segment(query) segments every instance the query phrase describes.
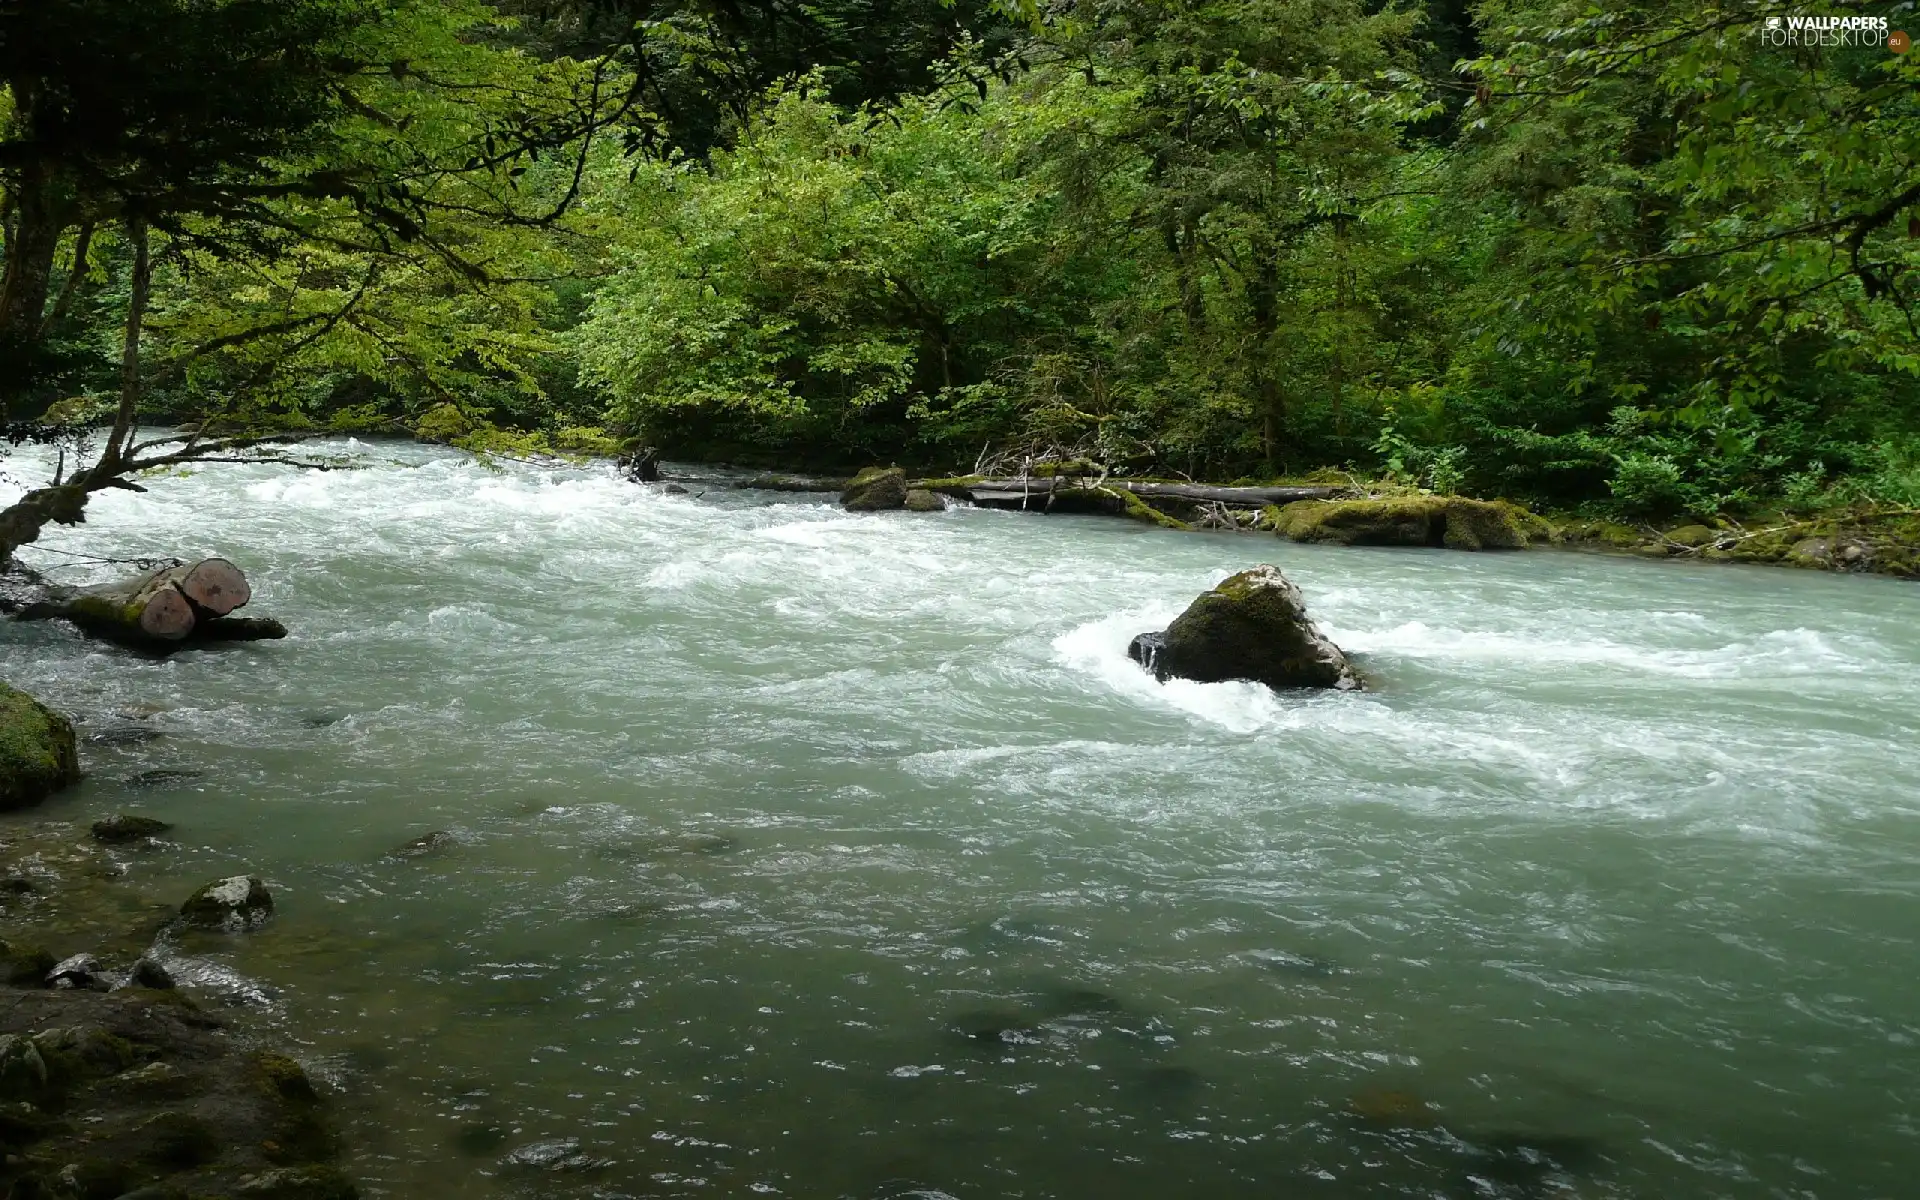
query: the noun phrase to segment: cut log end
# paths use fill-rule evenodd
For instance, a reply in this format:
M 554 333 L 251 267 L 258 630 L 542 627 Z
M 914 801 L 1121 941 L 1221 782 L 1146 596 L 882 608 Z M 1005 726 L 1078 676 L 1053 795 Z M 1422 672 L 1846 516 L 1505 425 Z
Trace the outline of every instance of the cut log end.
M 184 640 L 194 629 L 197 619 L 192 606 L 186 597 L 176 590 L 169 588 L 154 591 L 139 613 L 138 623 L 141 631 L 150 637 L 166 641 Z
M 49 591 L 43 600 L 27 605 L 18 615 L 23 619 L 65 618 L 88 634 L 137 649 L 168 654 L 183 647 L 204 642 L 285 638 L 285 627 L 268 619 L 251 620 L 227 615 L 248 602 L 252 593 L 243 573 L 226 559 L 206 559 L 193 563 L 156 569 L 136 578 L 76 591 Z
M 222 558 L 207 558 L 193 565 L 178 582 L 179 590 L 199 608 L 215 616 L 224 616 L 246 605 L 251 599 L 250 586 L 243 573 L 231 562 Z

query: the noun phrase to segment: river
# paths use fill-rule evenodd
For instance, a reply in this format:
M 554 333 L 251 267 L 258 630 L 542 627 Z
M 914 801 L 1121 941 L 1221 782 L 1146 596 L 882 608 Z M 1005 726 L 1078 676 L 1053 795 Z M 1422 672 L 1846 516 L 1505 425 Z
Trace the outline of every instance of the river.
M 164 737 L 87 749 L 88 782 L 6 827 L 140 809 L 179 827 L 105 886 L 158 906 L 235 870 L 267 878 L 279 915 L 259 933 L 171 948 L 188 976 L 219 980 L 339 1091 L 354 1172 L 369 1195 L 931 1197 L 1874 1197 L 1911 1194 L 1920 1147 L 1920 588 L 1893 580 L 1579 556 L 1301 547 L 1258 535 L 1170 534 L 1112 519 L 985 512 L 847 515 L 822 498 L 704 486 L 680 496 L 616 481 L 608 467 L 489 466 L 429 447 L 337 442 L 363 469 L 315 472 L 229 464 L 96 498 L 84 528 L 56 531 L 22 557 L 75 581 L 101 571 L 60 555 L 227 555 L 256 581 L 252 612 L 285 620 L 291 639 L 143 662 L 47 625 L 0 625 L 0 675 L 99 729 L 134 724 Z M 1227 573 L 1262 561 L 1282 566 L 1374 686 L 1368 693 L 1281 697 L 1252 685 L 1155 684 L 1123 650 Z M 577 1171 L 516 1171 L 502 1155 L 549 1138 L 579 1139 Z M 418 859 L 387 852 L 433 830 L 456 844 Z M 161 767 L 202 772 L 155 788 L 126 782 Z

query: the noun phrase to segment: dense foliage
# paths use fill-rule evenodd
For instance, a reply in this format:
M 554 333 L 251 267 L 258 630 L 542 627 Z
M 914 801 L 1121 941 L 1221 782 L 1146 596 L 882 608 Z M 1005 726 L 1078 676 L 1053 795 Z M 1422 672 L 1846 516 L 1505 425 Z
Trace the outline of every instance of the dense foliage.
M 1920 56 L 1893 53 L 1882 33 L 1782 46 L 1766 22 L 1804 14 L 1786 4 L 1503 0 L 1426 7 L 1345 0 L 843 0 L 756 7 L 688 0 L 53 0 L 0 11 L 7 281 L 0 326 L 15 367 L 2 389 L 12 415 L 75 414 L 121 387 L 136 226 L 154 237 L 141 402 L 154 416 L 383 429 L 450 402 L 474 422 L 538 431 L 600 425 L 680 453 L 826 466 L 884 458 L 964 468 L 986 448 L 1073 447 L 1122 470 L 1227 478 L 1338 470 L 1392 475 L 1410 484 L 1656 517 L 1839 503 L 1920 504 L 1920 121 Z M 1910 5 L 1843 3 L 1834 13 L 1919 25 Z

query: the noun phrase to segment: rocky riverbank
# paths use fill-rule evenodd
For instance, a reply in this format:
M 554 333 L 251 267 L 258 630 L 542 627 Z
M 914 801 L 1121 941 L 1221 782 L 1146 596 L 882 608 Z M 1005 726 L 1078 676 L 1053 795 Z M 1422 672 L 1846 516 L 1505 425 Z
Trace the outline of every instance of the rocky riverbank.
M 1543 516 L 1513 502 L 1411 493 L 1366 495 L 1318 483 L 1248 487 L 1112 479 L 1055 472 L 1015 481 L 974 476 L 914 480 L 898 468 L 875 467 L 847 480 L 790 475 L 749 476 L 736 486 L 783 491 L 838 492 L 849 511 L 939 511 L 939 497 L 991 507 L 1050 513 L 1106 513 L 1170 529 L 1275 534 L 1297 542 L 1365 546 L 1429 547 L 1479 551 L 1555 547 L 1655 558 L 1693 559 L 1920 578 L 1920 511 L 1863 508 L 1802 517 L 1778 515 L 1743 522 L 1729 518 L 1668 524 L 1632 524 L 1573 515 Z M 1302 493 L 1287 503 L 1274 503 L 1274 493 Z
M 337 1150 L 322 1098 L 300 1065 L 289 1057 L 249 1047 L 230 1023 L 175 991 L 131 986 L 105 993 L 82 987 L 39 987 L 42 953 L 7 943 L 4 962 L 18 983 L 0 988 L 0 1132 L 5 1152 L 0 1177 L 6 1196 L 88 1200 L 234 1197 L 252 1200 L 348 1200 L 358 1192 L 333 1163 Z
M 86 831 L 60 821 L 10 826 L 0 847 L 0 903 L 5 916 L 0 958 L 0 1195 L 51 1200 L 212 1200 L 349 1200 L 358 1190 L 336 1164 L 338 1148 L 324 1097 L 302 1067 L 247 1025 L 243 1006 L 219 989 L 178 985 L 168 964 L 183 937 L 215 938 L 253 923 L 265 904 L 247 876 L 210 884 L 179 907 L 153 902 L 115 884 L 141 843 L 166 827 L 149 819 L 120 817 Z

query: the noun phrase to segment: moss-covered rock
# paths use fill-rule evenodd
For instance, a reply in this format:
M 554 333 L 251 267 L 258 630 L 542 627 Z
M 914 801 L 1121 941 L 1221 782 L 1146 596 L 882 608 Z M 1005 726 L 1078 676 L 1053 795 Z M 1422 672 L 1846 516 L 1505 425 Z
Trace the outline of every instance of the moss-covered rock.
M 1306 611 L 1300 592 L 1276 567 L 1265 565 L 1234 575 L 1195 600 L 1164 632 L 1136 636 L 1127 653 L 1163 681 L 1173 676 L 1203 682 L 1250 680 L 1277 689 L 1309 688 L 1358 689 L 1362 683 L 1343 652 L 1321 633 Z
M 908 511 L 919 512 L 940 512 L 945 510 L 946 505 L 941 496 L 929 490 L 918 488 L 908 489 L 905 495 L 904 506 Z
M 0 682 L 0 810 L 9 810 L 39 803 L 53 793 L 78 781 L 80 774 L 74 728 L 68 720 L 27 695 Z
M 1606 549 L 1627 549 L 1645 540 L 1645 535 L 1629 526 L 1605 520 L 1575 520 L 1559 526 L 1560 540 L 1565 544 Z
M 1716 541 L 1718 537 L 1716 531 L 1707 526 L 1695 523 L 1682 526 L 1667 531 L 1664 536 L 1670 542 L 1683 547 L 1694 548 L 1706 546 Z
M 415 439 L 425 442 L 450 444 L 473 433 L 476 426 L 457 405 L 447 401 L 429 410 L 414 423 Z
M 1841 511 L 1802 518 L 1776 514 L 1749 515 L 1740 523 L 1696 524 L 1660 531 L 1599 520 L 1570 521 L 1560 527 L 1561 541 L 1576 547 L 1621 552 L 1651 558 L 1698 558 L 1711 561 L 1763 564 L 1855 573 L 1875 573 L 1907 578 L 1920 578 L 1920 516 L 1901 510 L 1868 510 Z
M 53 425 L 86 425 L 104 422 L 117 409 L 118 401 L 116 397 L 100 394 L 84 394 L 65 398 L 50 405 L 39 418 L 42 423 Z
M 870 467 L 859 472 L 847 484 L 841 495 L 841 506 L 850 511 L 875 511 L 896 510 L 905 507 L 908 489 L 905 470 L 895 467 Z
M 134 1130 L 133 1161 L 145 1166 L 163 1169 L 182 1170 L 211 1162 L 220 1155 L 221 1141 L 213 1127 L 203 1119 L 185 1112 L 167 1111 L 149 1118 Z
M 147 1200 L 255 1196 L 268 1200 L 344 1200 L 355 1195 L 354 1184 L 331 1164 L 338 1147 L 325 1119 L 327 1105 L 292 1059 L 246 1052 L 221 1018 L 174 1002 L 168 995 L 129 988 L 111 992 L 8 989 L 0 997 L 0 1061 L 12 1066 L 10 1077 L 33 1095 L 0 1102 L 0 1196 L 89 1200 L 132 1195 Z
M 273 913 L 273 901 L 270 893 L 258 876 L 234 876 L 207 884 L 199 889 L 182 905 L 181 915 L 188 922 L 202 927 L 235 931 L 255 928 L 267 921 Z
M 40 946 L 0 939 L 0 977 L 12 986 L 35 987 L 43 985 L 47 975 L 59 961 L 51 952 Z
M 169 823 L 155 818 L 134 814 L 118 813 L 95 822 L 91 826 L 91 834 L 96 840 L 114 844 L 143 841 L 160 836 L 169 831 L 172 827 Z
M 312 1103 L 318 1100 L 319 1096 L 304 1068 L 296 1060 L 284 1055 L 268 1052 L 256 1054 L 254 1062 L 263 1086 L 273 1095 L 283 1100 L 299 1103 Z
M 1300 501 L 1287 505 L 1270 519 L 1278 533 L 1298 542 L 1383 546 L 1427 546 L 1466 550 L 1521 549 L 1533 541 L 1551 540 L 1551 526 L 1519 506 L 1503 501 L 1485 501 L 1454 497 L 1417 495 L 1374 499 Z

